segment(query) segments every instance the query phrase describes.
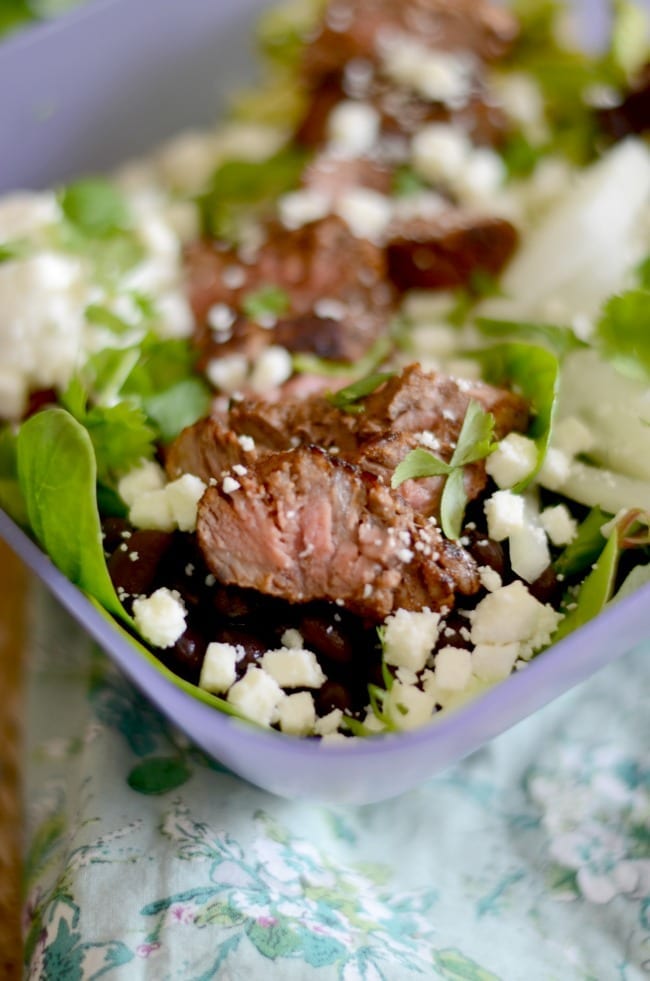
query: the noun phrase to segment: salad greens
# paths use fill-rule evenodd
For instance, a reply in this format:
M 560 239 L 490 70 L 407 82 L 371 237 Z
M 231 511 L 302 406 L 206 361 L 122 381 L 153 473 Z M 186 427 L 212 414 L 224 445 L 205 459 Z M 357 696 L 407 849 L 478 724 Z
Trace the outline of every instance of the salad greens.
M 364 412 L 364 405 L 360 404 L 362 399 L 371 394 L 386 381 L 393 376 L 395 372 L 379 372 L 364 376 L 350 385 L 343 388 L 334 393 L 329 393 L 326 397 L 331 404 L 345 412 L 356 414 Z
M 49 408 L 31 417 L 20 427 L 16 448 L 18 477 L 30 526 L 37 540 L 62 572 L 74 583 L 97 600 L 106 610 L 126 623 L 131 622 L 118 598 L 108 573 L 103 553 L 101 528 L 96 498 L 97 466 L 92 442 L 87 430 L 62 408 Z
M 464 467 L 486 457 L 498 446 L 494 436 L 494 417 L 474 401 L 470 401 L 457 442 L 449 463 L 442 460 L 426 449 L 416 448 L 407 455 L 394 471 L 391 483 L 392 488 L 398 488 L 405 480 L 433 476 L 445 476 L 445 481 L 441 501 L 441 526 L 446 536 L 455 541 L 461 536 L 463 518 L 468 499 L 464 482 Z

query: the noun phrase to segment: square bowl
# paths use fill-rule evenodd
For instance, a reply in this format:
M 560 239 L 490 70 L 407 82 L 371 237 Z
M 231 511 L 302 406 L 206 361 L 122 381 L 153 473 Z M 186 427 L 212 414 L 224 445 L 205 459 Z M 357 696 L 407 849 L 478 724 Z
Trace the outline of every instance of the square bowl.
M 241 0 L 237 5 L 169 0 L 98 0 L 55 23 L 32 28 L 0 46 L 0 90 L 12 96 L 0 102 L 0 135 L 4 153 L 0 169 L 0 192 L 51 186 L 76 175 L 107 170 L 144 152 L 180 130 L 212 123 L 228 93 L 251 77 L 250 24 L 265 0 Z M 474 750 L 648 637 L 647 605 L 650 600 L 650 585 L 608 608 L 600 616 L 538 656 L 520 671 L 455 711 L 418 730 L 331 745 L 264 730 L 218 712 L 178 682 L 162 665 L 133 646 L 53 564 L 8 516 L 0 510 L 0 534 L 142 691 L 202 748 L 246 780 L 280 796 L 359 804 L 385 799 L 410 789 Z

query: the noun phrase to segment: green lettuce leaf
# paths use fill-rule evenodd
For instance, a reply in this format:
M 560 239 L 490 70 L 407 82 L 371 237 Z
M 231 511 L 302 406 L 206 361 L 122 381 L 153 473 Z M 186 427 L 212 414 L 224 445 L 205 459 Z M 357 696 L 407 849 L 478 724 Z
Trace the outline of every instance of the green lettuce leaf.
M 642 381 L 650 380 L 650 289 L 639 288 L 611 297 L 605 306 L 596 326 L 596 340 L 604 356 L 623 374 Z
M 56 407 L 39 412 L 22 425 L 17 438 L 17 471 L 29 524 L 36 539 L 57 566 L 71 581 L 97 600 L 110 613 L 130 624 L 130 619 L 120 603 L 107 570 L 102 545 L 101 527 L 96 498 L 97 471 L 92 441 L 87 430 L 63 409 Z

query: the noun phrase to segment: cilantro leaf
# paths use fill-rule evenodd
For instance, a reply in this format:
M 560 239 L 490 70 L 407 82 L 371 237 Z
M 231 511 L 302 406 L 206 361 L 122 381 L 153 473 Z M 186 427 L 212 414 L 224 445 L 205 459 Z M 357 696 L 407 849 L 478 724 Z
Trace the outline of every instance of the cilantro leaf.
M 606 304 L 596 327 L 596 337 L 603 354 L 622 374 L 644 381 L 650 379 L 650 289 L 635 289 L 611 298 Z
M 61 207 L 66 218 L 74 227 L 87 236 L 101 238 L 116 232 L 122 231 L 129 226 L 129 213 L 126 201 L 116 187 L 106 180 L 99 178 L 86 178 L 69 185 L 60 192 L 59 198 Z
M 175 438 L 184 428 L 191 425 L 209 412 L 211 401 L 211 394 L 204 381 L 197 377 L 182 380 L 163 391 L 143 399 L 143 407 L 148 418 L 154 422 L 163 442 L 168 442 Z
M 246 295 L 243 300 L 242 307 L 245 314 L 252 320 L 258 321 L 268 317 L 276 318 L 287 312 L 290 306 L 290 299 L 285 290 L 275 285 L 266 285 Z
M 455 449 L 448 464 L 427 450 L 420 448 L 413 449 L 396 468 L 391 479 L 391 487 L 396 490 L 405 480 L 444 475 L 446 479 L 441 498 L 440 513 L 443 532 L 448 538 L 456 540 L 460 537 L 467 498 L 464 482 L 464 467 L 486 457 L 495 449 L 497 444 L 494 440 L 494 418 L 491 413 L 486 412 L 478 402 L 471 400 L 468 406 Z
M 364 411 L 364 407 L 359 404 L 360 400 L 371 394 L 386 381 L 393 376 L 395 372 L 381 372 L 368 375 L 337 391 L 326 395 L 327 400 L 335 407 L 349 413 L 359 413 Z
M 264 160 L 231 159 L 220 165 L 213 175 L 209 189 L 198 201 L 204 233 L 213 237 L 237 241 L 244 220 L 268 209 L 279 196 L 297 186 L 307 158 L 305 153 L 293 147 L 286 147 Z
M 405 165 L 401 165 L 395 172 L 392 179 L 392 194 L 397 197 L 407 197 L 420 192 L 427 188 L 427 184 L 412 167 Z

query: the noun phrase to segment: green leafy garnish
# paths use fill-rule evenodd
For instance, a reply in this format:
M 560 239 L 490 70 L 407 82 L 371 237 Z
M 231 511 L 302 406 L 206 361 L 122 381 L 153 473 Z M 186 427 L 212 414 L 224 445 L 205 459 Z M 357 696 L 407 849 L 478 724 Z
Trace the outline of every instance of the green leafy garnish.
M 468 285 L 455 291 L 455 300 L 445 319 L 453 326 L 459 327 L 464 325 L 474 307 L 483 299 L 494 297 L 499 297 L 503 295 L 499 282 L 489 273 L 481 269 L 474 269 L 471 275 Z
M 424 448 L 417 448 L 409 453 L 394 471 L 391 482 L 392 489 L 396 489 L 406 480 L 434 476 L 446 477 L 441 500 L 441 524 L 444 534 L 452 540 L 460 539 L 467 498 L 464 483 L 464 467 L 488 456 L 498 445 L 494 439 L 494 416 L 483 409 L 479 403 L 472 400 L 469 404 L 453 454 L 448 464 Z
M 650 255 L 648 255 L 640 262 L 636 269 L 636 274 L 639 287 L 645 290 L 650 290 Z
M 266 285 L 246 295 L 243 300 L 242 307 L 245 314 L 252 320 L 258 321 L 267 318 L 276 318 L 287 312 L 290 306 L 290 300 L 286 291 L 276 285 Z
M 364 412 L 364 406 L 360 403 L 362 399 L 371 394 L 386 381 L 393 376 L 395 372 L 381 372 L 368 375 L 333 393 L 327 393 L 326 399 L 334 406 L 344 412 L 356 414 Z
M 0 263 L 22 258 L 26 257 L 29 253 L 31 248 L 30 244 L 26 241 L 21 239 L 16 239 L 0 243 Z
M 575 538 L 563 551 L 555 561 L 554 565 L 555 573 L 569 579 L 582 574 L 593 565 L 605 547 L 606 540 L 601 531 L 611 516 L 596 507 L 591 510 L 579 527 Z
M 475 321 L 476 326 L 483 335 L 490 338 L 503 340 L 509 339 L 542 346 L 549 349 L 560 359 L 573 350 L 586 347 L 586 344 L 578 339 L 570 327 L 521 321 L 512 321 L 501 319 L 478 317 Z
M 247 218 L 258 215 L 271 207 L 280 195 L 298 186 L 307 158 L 305 153 L 293 147 L 287 147 L 265 160 L 255 161 L 240 159 L 228 160 L 218 167 L 213 176 L 208 191 L 198 200 L 203 228 L 206 235 L 236 242 Z
M 119 336 L 133 330 L 133 326 L 107 308 L 100 305 L 92 304 L 85 309 L 85 319 L 90 324 L 103 327 L 111 331 Z
M 605 306 L 596 326 L 596 338 L 603 354 L 622 374 L 643 381 L 650 379 L 650 289 L 639 288 L 611 297 Z
M 312 374 L 330 377 L 346 378 L 355 376 L 371 374 L 386 359 L 392 348 L 391 339 L 385 335 L 380 337 L 364 355 L 354 363 L 347 362 L 331 361 L 309 353 L 295 353 L 292 358 L 292 365 L 295 373 Z
M 17 459 L 17 435 L 9 424 L 0 428 L 0 505 L 18 524 L 27 525 L 27 515 L 23 497 L 18 480 Z
M 537 464 L 531 473 L 512 488 L 515 493 L 524 490 L 536 476 L 543 463 L 550 439 L 553 421 L 556 412 L 559 384 L 559 361 L 555 354 L 541 347 L 520 343 L 506 343 L 478 351 L 468 352 L 468 356 L 475 357 L 480 361 L 485 379 L 497 386 L 511 386 L 527 399 L 534 417 L 527 435 L 535 441 L 537 448 Z
M 122 401 L 110 406 L 87 406 L 87 395 L 79 379 L 74 379 L 61 397 L 61 403 L 88 433 L 96 456 L 97 475 L 100 482 L 113 485 L 119 477 L 144 459 L 152 459 L 154 452 L 155 432 L 148 423 L 143 409 L 127 401 Z
M 37 540 L 58 567 L 70 580 L 92 596 L 113 615 L 130 622 L 117 596 L 107 570 L 102 547 L 101 529 L 96 497 L 97 471 L 92 441 L 87 430 L 63 409 L 56 407 L 39 412 L 22 425 L 17 438 L 17 463 L 18 477 L 30 526 Z
M 211 395 L 204 381 L 199 378 L 188 378 L 179 382 L 162 392 L 147 397 L 142 400 L 143 407 L 149 420 L 153 421 L 163 442 L 170 442 L 185 428 L 191 425 L 210 411 Z
M 611 596 L 613 591 L 620 552 L 617 535 L 612 532 L 592 570 L 583 582 L 575 599 L 570 605 L 553 638 L 554 642 L 561 639 L 588 622 L 600 613 Z
M 89 237 L 102 238 L 124 230 L 130 226 L 129 210 L 125 199 L 115 186 L 102 178 L 86 178 L 69 185 L 60 192 L 59 199 L 62 210 L 67 220 L 80 231 Z
M 530 142 L 522 132 L 516 131 L 509 136 L 499 151 L 505 165 L 508 179 L 513 180 L 526 178 L 531 175 L 540 159 L 544 154 L 544 149 Z
M 413 168 L 407 165 L 401 165 L 395 172 L 392 179 L 392 194 L 397 197 L 407 197 L 425 190 L 428 186 L 427 184 Z

